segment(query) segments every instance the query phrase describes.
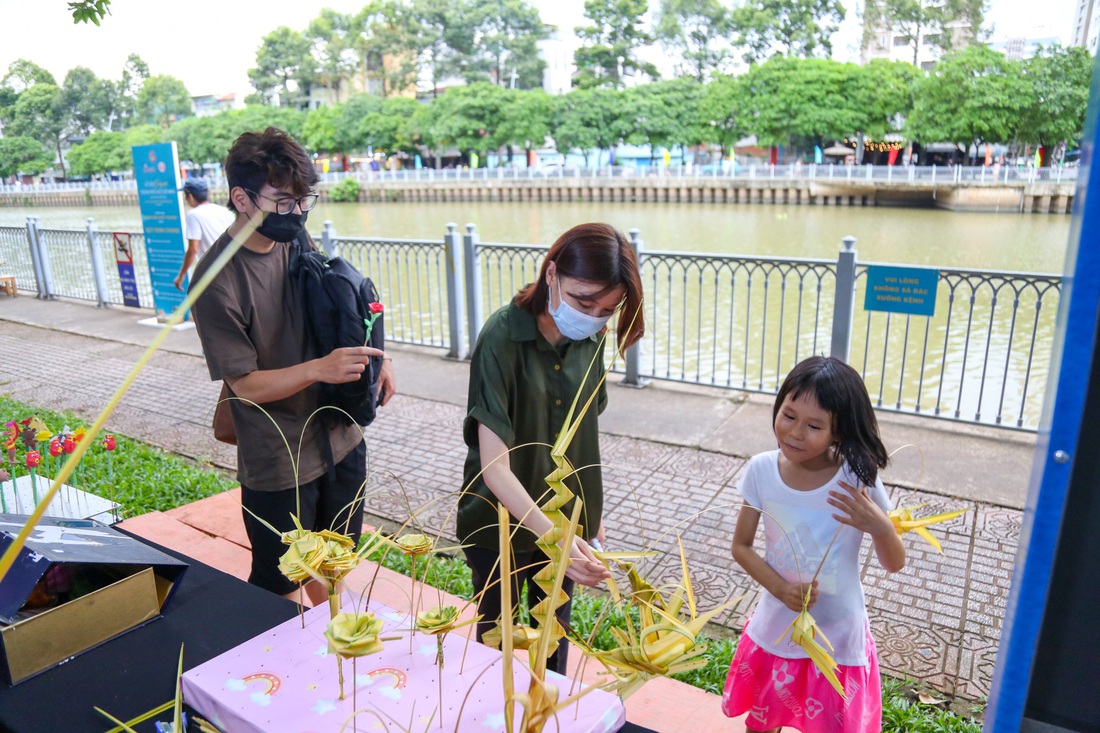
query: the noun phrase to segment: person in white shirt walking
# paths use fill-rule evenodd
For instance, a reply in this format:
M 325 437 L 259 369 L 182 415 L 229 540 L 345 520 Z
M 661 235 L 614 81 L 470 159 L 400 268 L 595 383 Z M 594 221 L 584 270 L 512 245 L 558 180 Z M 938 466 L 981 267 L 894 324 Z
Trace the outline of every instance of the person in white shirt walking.
M 179 273 L 174 282 L 177 289 L 184 290 L 184 279 L 193 266 L 228 228 L 235 218 L 226 208 L 215 205 L 208 200 L 209 190 L 207 180 L 200 178 L 189 178 L 183 184 L 184 199 L 190 208 L 186 215 L 185 234 L 188 243 L 183 263 Z

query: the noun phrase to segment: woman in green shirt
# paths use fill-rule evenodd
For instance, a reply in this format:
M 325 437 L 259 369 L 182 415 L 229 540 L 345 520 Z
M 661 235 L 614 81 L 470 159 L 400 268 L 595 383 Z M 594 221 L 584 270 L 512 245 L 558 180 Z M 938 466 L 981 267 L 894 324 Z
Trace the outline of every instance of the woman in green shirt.
M 598 389 L 594 407 L 586 413 L 565 455 L 577 472 L 565 480 L 568 487 L 582 502 L 581 525 L 570 552 L 572 560 L 562 589 L 571 595 L 574 582 L 594 587 L 610 576 L 605 567 L 592 555 L 591 540 L 604 541 L 602 480 L 598 439 L 598 415 L 606 406 L 602 333 L 615 311 L 619 312 L 616 346 L 621 353 L 643 336 L 642 281 L 634 252 L 624 235 L 606 224 L 590 223 L 571 228 L 556 241 L 545 257 L 538 278 L 486 321 L 472 355 L 467 417 L 463 426 L 468 452 L 457 516 L 457 536 L 464 545 L 479 602 L 478 640 L 497 623 L 501 615 L 498 578 L 499 535 L 496 505 L 501 502 L 512 516 L 513 598 L 518 599 L 520 586 L 527 580 L 529 607 L 538 603 L 544 594 L 531 579 L 548 558 L 535 547 L 535 539 L 551 528 L 551 522 L 537 507 L 551 497 L 545 479 L 554 469 L 549 447 L 554 441 L 578 392 L 581 405 Z M 549 660 L 548 667 L 565 673 L 565 646 Z M 558 617 L 568 623 L 570 604 L 558 608 Z M 572 502 L 562 509 L 568 516 L 572 510 Z M 595 368 L 585 376 L 595 357 Z

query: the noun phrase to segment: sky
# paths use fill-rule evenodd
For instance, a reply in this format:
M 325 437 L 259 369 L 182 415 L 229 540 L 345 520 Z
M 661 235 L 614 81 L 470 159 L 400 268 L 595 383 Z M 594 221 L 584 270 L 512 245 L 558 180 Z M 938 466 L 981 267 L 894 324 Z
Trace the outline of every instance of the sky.
M 0 28 L 0 76 L 15 59 L 26 58 L 48 69 L 61 82 L 68 70 L 77 65 L 87 66 L 98 76 L 117 80 L 128 55 L 136 51 L 148 64 L 152 74 L 169 74 L 182 80 L 192 95 L 251 92 L 247 75 L 263 36 L 282 24 L 301 31 L 323 6 L 342 12 L 357 12 L 366 0 L 322 0 L 316 4 L 299 0 L 111 0 L 112 13 L 98 26 L 73 23 L 66 0 L 0 0 L 0 16 L 6 20 Z M 1036 12 L 1037 0 L 990 0 L 986 24 L 994 27 L 992 41 L 1014 36 L 1035 37 L 1058 36 L 1068 44 L 1073 21 L 1074 0 L 1044 0 L 1042 14 Z M 533 0 L 544 21 L 568 29 L 584 24 L 583 0 Z M 849 15 L 834 40 L 834 58 L 858 61 L 859 25 L 852 0 L 845 0 Z

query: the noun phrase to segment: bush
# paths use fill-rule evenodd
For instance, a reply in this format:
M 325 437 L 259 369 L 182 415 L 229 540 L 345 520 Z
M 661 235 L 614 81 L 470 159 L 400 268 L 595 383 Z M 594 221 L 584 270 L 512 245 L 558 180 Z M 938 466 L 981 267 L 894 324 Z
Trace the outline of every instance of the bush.
M 357 202 L 359 197 L 360 189 L 360 185 L 358 181 L 353 178 L 346 178 L 331 188 L 329 193 L 332 201 L 337 202 Z

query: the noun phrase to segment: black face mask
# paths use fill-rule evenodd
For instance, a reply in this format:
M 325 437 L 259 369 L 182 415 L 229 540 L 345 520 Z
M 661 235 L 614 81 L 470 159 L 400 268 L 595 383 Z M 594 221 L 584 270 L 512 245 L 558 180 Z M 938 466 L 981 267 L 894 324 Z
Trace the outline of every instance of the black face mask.
M 305 228 L 308 212 L 296 214 L 282 214 L 267 212 L 261 225 L 255 230 L 261 235 L 276 242 L 285 243 L 296 241 Z

